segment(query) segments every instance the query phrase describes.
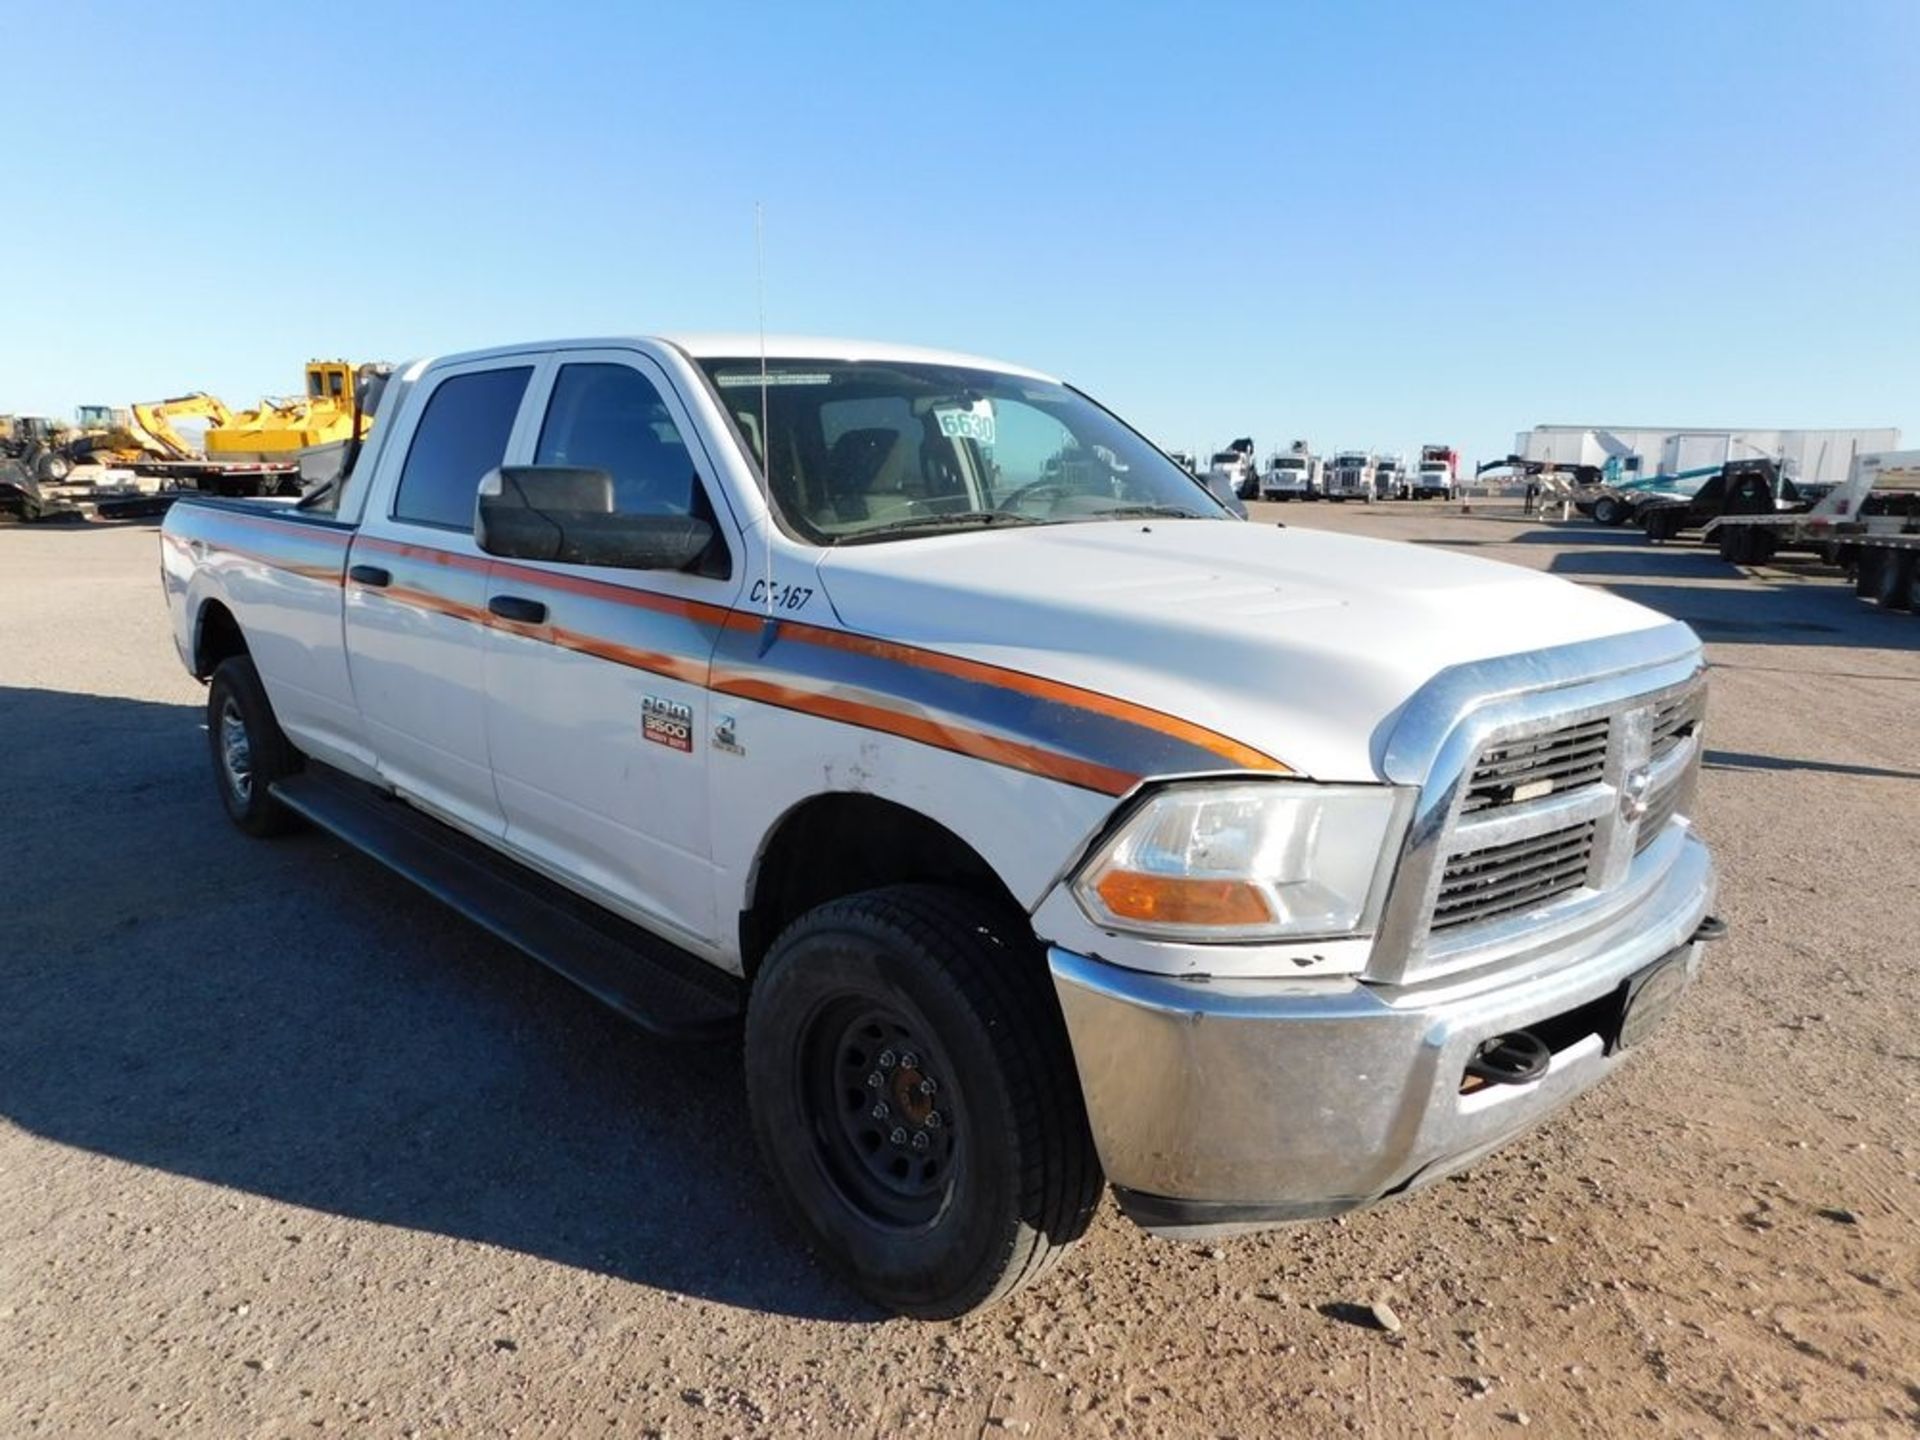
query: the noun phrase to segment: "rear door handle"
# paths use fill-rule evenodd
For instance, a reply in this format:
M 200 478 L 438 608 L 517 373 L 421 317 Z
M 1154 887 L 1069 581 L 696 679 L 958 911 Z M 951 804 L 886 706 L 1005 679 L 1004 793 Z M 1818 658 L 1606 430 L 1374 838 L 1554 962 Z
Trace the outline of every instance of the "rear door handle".
M 488 606 L 489 612 L 500 618 L 524 624 L 540 624 L 546 622 L 547 606 L 541 602 L 520 597 L 505 595 L 496 595 L 489 599 Z
M 387 587 L 391 581 L 391 573 L 384 568 L 368 565 L 352 565 L 348 572 L 349 578 L 356 583 L 372 587 Z

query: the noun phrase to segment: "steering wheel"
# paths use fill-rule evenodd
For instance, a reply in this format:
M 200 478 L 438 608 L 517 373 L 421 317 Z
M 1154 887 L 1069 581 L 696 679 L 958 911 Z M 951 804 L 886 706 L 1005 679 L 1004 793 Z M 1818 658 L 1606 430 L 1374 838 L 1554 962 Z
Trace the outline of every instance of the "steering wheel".
M 1051 493 L 1055 499 L 1062 498 L 1071 490 L 1065 482 L 1054 478 L 1043 478 L 1018 488 L 1001 499 L 994 507 L 997 511 L 1010 512 L 1023 500 L 1040 493 Z

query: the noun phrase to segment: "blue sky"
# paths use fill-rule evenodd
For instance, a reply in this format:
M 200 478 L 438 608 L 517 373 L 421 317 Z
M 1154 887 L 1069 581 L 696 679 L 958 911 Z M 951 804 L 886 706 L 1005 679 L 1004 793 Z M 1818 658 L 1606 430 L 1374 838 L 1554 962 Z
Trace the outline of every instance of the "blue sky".
M 0 237 L 0 411 L 57 413 L 205 387 L 236 403 L 294 389 L 309 355 L 391 359 L 538 336 L 754 326 L 753 204 L 765 202 L 769 328 L 911 340 L 1013 358 L 1072 378 L 1171 448 L 1237 436 L 1402 450 L 1444 438 L 1483 458 L 1535 422 L 1897 426 L 1920 441 L 1920 3 L 1877 3 L 964 5 L 185 6 L 170 12 L 158 50 L 149 6 L 0 2 L 8 78 L 0 93 L 12 199 Z

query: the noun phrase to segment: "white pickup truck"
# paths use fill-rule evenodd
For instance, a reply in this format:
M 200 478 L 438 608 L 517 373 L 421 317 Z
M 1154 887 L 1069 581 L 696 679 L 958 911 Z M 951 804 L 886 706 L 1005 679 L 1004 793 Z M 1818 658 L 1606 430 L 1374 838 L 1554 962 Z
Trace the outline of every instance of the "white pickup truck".
M 1231 522 L 1199 483 L 1083 394 L 1034 371 L 947 353 L 835 340 L 604 339 L 502 348 L 404 366 L 344 479 L 293 504 L 184 497 L 162 528 L 163 579 L 180 657 L 208 685 L 207 726 L 218 794 L 240 829 L 263 836 L 311 820 L 663 1034 L 723 1044 L 741 1027 L 751 1123 L 771 1176 L 815 1250 L 875 1301 L 921 1317 L 960 1314 L 1030 1281 L 1087 1226 L 1105 1182 L 1150 1231 L 1191 1238 L 1332 1214 L 1426 1185 L 1518 1134 L 1610 1072 L 1670 1006 L 1715 933 L 1713 864 L 1689 822 L 1702 741 L 1703 659 L 1694 633 L 1634 604 L 1518 567 L 1343 535 Z

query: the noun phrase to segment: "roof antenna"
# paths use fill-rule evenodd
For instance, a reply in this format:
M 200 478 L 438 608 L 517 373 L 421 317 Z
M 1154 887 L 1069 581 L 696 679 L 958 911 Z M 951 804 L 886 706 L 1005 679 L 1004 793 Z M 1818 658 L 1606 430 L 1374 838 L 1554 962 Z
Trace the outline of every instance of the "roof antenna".
M 772 626 L 775 610 L 773 575 L 773 544 L 774 528 L 772 488 L 772 450 L 769 423 L 767 354 L 765 308 L 764 244 L 763 204 L 755 201 L 756 277 L 760 358 L 760 437 L 764 498 L 767 512 L 763 548 L 764 559 L 763 594 L 768 625 Z M 772 635 L 770 628 L 763 638 L 763 645 L 771 643 Z

